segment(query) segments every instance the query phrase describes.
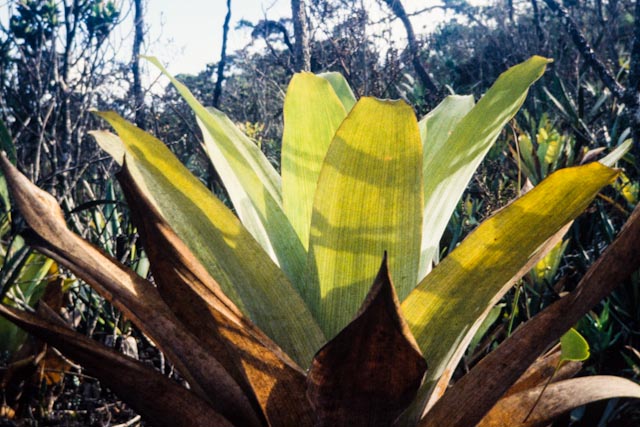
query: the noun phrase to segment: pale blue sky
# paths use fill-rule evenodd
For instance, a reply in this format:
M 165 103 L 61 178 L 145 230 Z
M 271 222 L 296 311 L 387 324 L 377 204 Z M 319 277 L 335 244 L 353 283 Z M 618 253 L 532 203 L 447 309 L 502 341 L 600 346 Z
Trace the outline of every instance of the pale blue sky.
M 226 12 L 226 0 L 148 0 L 147 8 L 147 24 L 149 28 L 149 36 L 148 53 L 164 58 L 164 62 L 168 64 L 172 73 L 188 72 L 193 73 L 204 69 L 205 64 L 218 61 L 220 55 L 222 26 Z M 254 22 L 267 15 L 271 20 L 290 15 L 290 0 L 232 0 L 232 14 L 228 47 L 230 51 L 244 46 L 249 40 L 248 31 L 235 31 L 235 26 L 241 18 Z

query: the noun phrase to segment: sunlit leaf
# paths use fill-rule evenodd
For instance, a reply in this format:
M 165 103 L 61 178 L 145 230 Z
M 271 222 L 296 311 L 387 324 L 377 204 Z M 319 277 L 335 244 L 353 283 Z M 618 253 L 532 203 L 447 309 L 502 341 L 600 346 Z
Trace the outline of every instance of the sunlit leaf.
M 553 174 L 532 190 L 487 220 L 474 231 L 422 281 L 402 304 L 404 314 L 430 366 L 427 382 L 435 380 L 440 377 L 452 356 L 459 352 L 458 347 L 465 347 L 476 328 L 476 324 L 485 312 L 496 303 L 512 285 L 522 268 L 545 241 L 584 210 L 602 187 L 612 181 L 618 173 L 595 162 L 586 166 L 564 169 Z
M 415 424 L 424 411 L 432 407 L 434 403 L 438 401 L 447 390 L 456 368 L 459 364 L 474 336 L 486 320 L 494 306 L 488 306 L 484 313 L 479 316 L 476 321 L 465 334 L 462 341 L 456 343 L 456 348 L 447 358 L 448 360 L 441 369 L 443 373 L 439 376 L 432 377 L 428 375 L 419 392 L 418 397 L 410 409 L 405 413 L 404 417 L 411 420 Z M 510 284 L 514 283 L 523 276 L 541 259 L 559 243 L 560 243 L 570 228 L 573 222 L 572 220 L 541 244 L 521 268 L 514 273 L 511 278 L 506 283 Z
M 430 173 L 432 162 L 436 160 L 436 155 L 447 142 L 452 132 L 460 121 L 473 107 L 475 103 L 473 96 L 466 96 L 452 95 L 447 97 L 435 108 L 419 121 L 419 126 L 421 138 L 423 145 L 423 190 L 428 188 L 428 182 L 431 178 Z M 421 262 L 438 262 L 438 248 L 434 245 L 428 254 L 426 252 L 422 254 Z M 435 240 L 423 227 L 422 242 L 423 249 L 428 245 L 430 240 Z M 420 266 L 427 269 L 424 271 L 430 271 L 431 265 Z M 431 212 L 425 212 L 425 215 L 431 215 Z M 420 277 L 427 273 L 423 273 Z M 427 200 L 425 197 L 425 204 Z
M 429 156 L 430 165 L 425 165 L 424 214 L 422 252 L 419 279 L 423 278 L 430 270 L 432 261 L 437 253 L 439 242 L 453 211 L 473 174 L 507 122 L 515 115 L 524 101 L 529 88 L 543 73 L 550 60 L 536 56 L 520 64 L 515 66 L 504 72 L 487 92 L 469 112 L 460 120 L 444 143 Z
M 418 265 L 422 209 L 421 143 L 416 119 L 411 108 L 401 101 L 382 101 L 363 97 L 357 103 L 334 137 L 323 165 L 314 202 L 308 266 L 310 275 L 308 300 L 328 338 L 334 336 L 353 318 L 377 272 L 380 254 L 388 251 L 390 270 L 394 273 L 396 290 L 402 300 L 415 285 Z
M 304 247 L 308 248 L 310 226 L 315 193 L 322 164 L 335 133 L 347 114 L 345 109 L 329 81 L 309 73 L 300 73 L 293 77 L 288 87 L 284 105 L 284 128 L 282 146 L 282 185 L 284 210 Z
M 127 165 L 137 185 L 160 212 L 176 233 L 187 245 L 221 287 L 225 294 L 266 333 L 302 366 L 308 366 L 314 353 L 325 342 L 322 334 L 301 298 L 287 277 L 273 262 L 241 224 L 237 217 L 205 188 L 159 140 L 130 124 L 114 113 L 100 113 L 118 131 L 120 138 L 106 132 L 93 133 L 103 149 L 110 153 L 117 161 L 123 162 L 122 152 L 126 150 Z M 281 304 L 284 298 L 288 304 Z
M 120 310 L 157 344 L 188 381 L 194 391 L 205 399 L 216 398 L 210 402 L 224 415 L 236 414 L 250 424 L 254 423 L 255 415 L 247 399 L 237 384 L 218 362 L 178 320 L 161 298 L 157 290 L 153 285 L 100 250 L 68 230 L 60 208 L 54 198 L 34 185 L 12 165 L 4 155 L 0 155 L 0 163 L 10 186 L 11 193 L 17 206 L 32 230 L 26 232 L 30 245 L 43 254 L 54 259 L 71 270 Z
M 307 394 L 316 414 L 317 425 L 332 426 L 342 425 L 355 426 L 390 426 L 415 396 L 427 366 L 399 310 L 399 305 L 389 273 L 385 258 L 372 287 L 356 318 L 320 350 L 314 359 L 308 377 L 309 386 Z
M 470 95 L 463 96 L 459 95 L 449 95 L 442 102 L 419 121 L 419 126 L 421 138 L 423 145 L 423 174 L 424 186 L 426 189 L 432 162 L 437 160 L 435 157 L 439 151 L 445 147 L 449 138 L 458 124 L 464 117 L 475 105 L 474 97 Z
M 281 181 L 280 177 L 256 144 L 246 136 L 221 112 L 212 108 L 208 109 L 202 106 L 186 87 L 171 75 L 155 57 L 145 57 L 165 74 L 192 109 L 196 115 L 203 134 L 206 150 L 225 186 L 240 218 L 247 229 L 270 256 L 288 275 L 295 285 L 299 282 L 303 270 L 306 255 L 290 223 L 285 216 L 282 205 Z M 191 242 L 182 235 L 180 230 L 176 229 L 184 240 Z M 211 194 L 201 196 L 211 198 Z M 193 251 L 199 256 L 198 251 Z
M 633 139 L 628 139 L 619 145 L 606 156 L 598 161 L 605 166 L 613 167 L 630 149 L 633 145 Z
M 330 82 L 336 94 L 342 103 L 347 114 L 352 109 L 356 102 L 356 99 L 354 94 L 346 79 L 343 76 L 343 75 L 337 72 L 327 72 L 325 73 L 318 74 L 318 76 L 323 78 Z
M 640 265 L 640 207 L 636 207 L 617 237 L 585 274 L 575 290 L 546 308 L 527 322 L 522 325 L 496 349 L 486 356 L 468 373 L 455 383 L 430 411 L 420 424 L 421 427 L 454 426 L 463 426 L 476 425 L 497 401 L 537 357 L 592 308 L 605 297 L 620 283 L 636 271 Z M 504 362 L 509 360 L 509 369 L 505 369 Z M 463 407 L 458 403 L 464 401 Z

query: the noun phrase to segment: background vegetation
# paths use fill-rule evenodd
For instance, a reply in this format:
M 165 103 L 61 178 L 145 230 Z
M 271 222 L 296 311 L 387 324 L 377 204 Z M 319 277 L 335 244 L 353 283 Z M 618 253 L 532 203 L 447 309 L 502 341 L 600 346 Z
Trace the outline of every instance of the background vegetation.
M 496 308 L 493 322 L 468 352 L 457 374 L 464 373 L 517 327 L 570 289 L 611 241 L 638 201 L 640 185 L 637 157 L 640 152 L 640 0 L 494 0 L 483 6 L 473 6 L 462 0 L 447 0 L 424 8 L 445 8 L 452 18 L 430 33 L 415 32 L 399 0 L 377 0 L 387 15 L 369 17 L 367 1 L 321 0 L 292 0 L 292 18 L 241 23 L 252 30 L 253 43 L 242 50 L 225 52 L 197 75 L 178 76 L 204 104 L 216 105 L 248 133 L 277 168 L 282 134 L 282 104 L 287 83 L 297 70 L 341 72 L 358 95 L 406 99 L 421 116 L 448 93 L 482 95 L 501 72 L 537 53 L 555 61 L 527 98 L 522 112 L 509 124 L 477 173 L 450 222 L 441 246 L 443 257 L 483 219 L 518 195 L 529 180 L 534 185 L 555 169 L 581 163 L 599 150 L 608 151 L 631 136 L 635 146 L 622 163 L 624 175 L 573 224 L 569 241 L 524 279 Z M 32 181 L 57 197 L 70 221 L 70 228 L 146 276 L 149 264 L 139 246 L 118 186 L 111 179 L 116 168 L 87 132 L 104 126 L 89 109 L 114 110 L 164 141 L 205 184 L 225 201 L 224 190 L 202 147 L 202 138 L 191 110 L 172 87 L 152 92 L 142 86 L 138 56 L 146 38 L 143 0 L 117 2 L 98 0 L 10 0 L 4 6 L 12 17 L 0 30 L 0 116 L 8 129 L 0 133 L 3 149 L 9 151 L 13 140 L 17 165 Z M 135 415 L 99 384 L 53 352 L 8 330 L 0 356 L 2 424 L 35 425 L 36 421 L 56 425 L 113 425 L 135 420 Z M 16 306 L 34 304 L 45 284 L 58 281 L 65 294 L 60 306 L 79 331 L 150 363 L 171 377 L 176 375 L 161 353 L 118 312 L 81 281 L 31 253 L 17 237 L 23 224 L 12 213 L 5 189 L 0 182 L 2 197 L 0 296 Z M 582 368 L 587 372 L 614 374 L 636 379 L 640 373 L 640 276 L 636 275 L 579 322 L 578 329 L 590 342 L 592 355 Z M 638 403 L 616 400 L 576 410 L 555 425 L 636 425 L 640 420 Z M 127 14 L 133 14 L 134 27 L 131 40 L 113 41 L 113 30 L 124 22 Z M 116 52 L 122 43 L 131 43 L 134 56 L 124 62 Z M 390 23 L 399 20 L 405 25 L 402 37 L 390 32 Z M 8 370 L 10 363 L 25 361 L 21 370 Z M 44 372 L 68 372 L 64 377 L 47 377 Z M 220 14 L 233 5 L 231 0 L 220 4 Z M 219 32 L 234 31 L 228 25 Z

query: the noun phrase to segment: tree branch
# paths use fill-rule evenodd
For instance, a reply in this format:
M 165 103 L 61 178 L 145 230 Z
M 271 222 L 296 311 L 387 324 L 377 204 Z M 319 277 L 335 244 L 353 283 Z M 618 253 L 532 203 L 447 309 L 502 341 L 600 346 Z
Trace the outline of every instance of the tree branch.
M 575 22 L 566 9 L 555 0 L 544 0 L 547 5 L 552 12 L 561 19 L 578 50 L 583 56 L 588 65 L 592 68 L 616 98 L 623 99 L 625 94 L 624 88 L 618 83 L 610 71 L 596 56 L 591 46 L 582 33 Z
M 427 90 L 431 98 L 435 98 L 439 95 L 440 91 L 431 78 L 428 73 L 425 66 L 420 58 L 418 45 L 412 25 L 408 16 L 400 0 L 383 0 L 387 5 L 402 22 L 406 30 L 410 55 L 415 71 L 423 85 Z

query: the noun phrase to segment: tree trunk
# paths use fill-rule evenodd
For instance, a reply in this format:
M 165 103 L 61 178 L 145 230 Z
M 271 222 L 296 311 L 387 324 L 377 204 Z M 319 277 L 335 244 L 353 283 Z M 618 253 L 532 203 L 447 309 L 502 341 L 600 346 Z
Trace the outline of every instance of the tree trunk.
M 294 67 L 296 71 L 311 71 L 310 56 L 310 51 L 308 35 L 306 9 L 304 0 L 291 0 L 292 16 L 294 27 L 295 46 L 294 47 Z
M 220 60 L 218 64 L 217 71 L 217 75 L 215 87 L 214 89 L 212 105 L 216 108 L 219 108 L 220 98 L 222 91 L 222 83 L 224 79 L 224 68 L 226 64 L 226 55 L 227 41 L 229 29 L 229 25 L 231 16 L 231 0 L 227 0 L 227 14 L 226 14 L 223 26 L 223 35 Z
M 146 119 L 145 115 L 144 96 L 141 83 L 140 60 L 141 47 L 144 41 L 144 17 L 143 0 L 134 0 L 134 22 L 135 30 L 132 53 L 132 62 L 131 66 L 133 77 L 132 96 L 134 103 L 134 119 L 135 123 L 139 128 L 144 129 Z

